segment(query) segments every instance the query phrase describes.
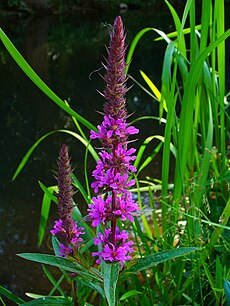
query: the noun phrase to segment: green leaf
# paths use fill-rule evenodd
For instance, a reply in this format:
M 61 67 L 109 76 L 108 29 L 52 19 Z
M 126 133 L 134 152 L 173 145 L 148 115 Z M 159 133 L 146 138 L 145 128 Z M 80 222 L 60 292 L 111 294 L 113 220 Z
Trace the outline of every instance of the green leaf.
M 133 55 L 136 47 L 139 41 L 144 34 L 150 31 L 154 31 L 162 37 L 163 37 L 168 44 L 170 42 L 170 40 L 166 35 L 165 33 L 155 28 L 145 28 L 143 29 L 137 33 L 132 42 L 129 49 L 126 60 L 126 75 L 128 72 L 131 61 Z
M 149 255 L 143 258 L 138 259 L 136 263 L 131 267 L 127 270 L 124 272 L 135 272 L 135 273 L 152 267 L 158 265 L 156 264 L 162 263 L 169 260 L 174 259 L 181 256 L 189 255 L 189 254 L 198 250 L 198 248 L 194 247 L 183 247 L 179 248 L 165 251 L 164 252 L 156 253 Z
M 43 196 L 41 212 L 39 227 L 38 236 L 38 246 L 41 246 L 44 236 L 47 222 L 49 214 L 51 201 L 52 200 L 56 203 L 57 203 L 57 199 L 56 198 L 53 194 L 53 192 L 57 192 L 58 191 L 58 187 L 57 186 L 53 186 L 46 188 L 47 187 L 40 182 L 39 183 L 40 186 L 44 192 L 44 196 Z
M 141 294 L 141 292 L 136 290 L 131 290 L 127 292 L 121 296 L 120 301 L 127 299 L 130 297 L 135 296 L 133 295 Z
M 136 122 L 143 120 L 144 120 L 148 119 L 147 120 L 151 119 L 152 120 L 156 120 L 160 122 L 158 123 L 164 123 L 165 125 L 166 121 L 164 118 L 162 118 L 154 116 L 142 116 L 140 117 L 139 117 L 130 122 L 130 125 L 132 125 Z
M 171 32 L 165 35 L 169 38 L 174 38 L 178 36 L 180 34 L 176 31 L 172 31 L 174 32 Z M 182 33 L 185 34 L 190 34 L 191 32 L 191 28 L 189 27 L 190 28 L 186 28 L 182 30 Z M 195 28 L 195 30 L 199 30 L 201 29 L 201 25 L 196 25 Z M 153 41 L 159 41 L 163 40 L 163 37 L 158 37 L 160 38 L 157 38 Z
M 94 125 L 93 125 L 88 121 L 76 112 L 73 110 L 52 91 L 41 79 L 30 66 L 15 47 L 3 31 L 4 30 L 0 29 L 0 38 L 8 51 L 12 57 L 19 66 L 23 71 L 42 92 L 46 95 L 61 108 L 66 112 L 77 119 L 79 121 L 83 124 L 90 130 L 97 130 Z
M 58 193 L 58 187 L 57 185 L 53 186 L 47 187 L 40 181 L 38 181 L 40 187 L 43 191 L 45 195 L 46 194 L 50 199 L 51 200 L 56 204 L 58 204 L 57 197 L 53 194 L 55 193 L 53 192 Z
M 230 305 L 230 282 L 226 279 L 224 279 L 224 289 L 226 296 L 227 304 Z
M 59 253 L 59 247 L 60 249 L 59 244 L 59 242 L 56 236 L 52 235 L 52 245 L 54 252 L 54 253 L 57 257 Z
M 16 303 L 16 304 L 20 304 L 20 306 L 23 302 L 24 304 L 24 300 L 22 300 L 22 299 L 18 297 L 14 294 L 5 288 L 1 286 L 0 287 L 0 294 L 4 296 L 10 300 Z
M 49 297 L 42 297 L 44 298 L 39 298 L 32 301 L 27 302 L 20 305 L 31 306 L 41 305 L 52 306 L 61 306 L 72 305 L 71 302 L 68 301 L 63 298 Z
M 151 155 L 147 157 L 143 163 L 141 165 L 138 170 L 138 174 L 146 167 L 147 167 L 149 163 L 153 160 L 156 155 L 160 150 L 163 144 L 163 142 L 161 142 L 161 143 L 157 145 L 157 146 L 151 154 Z
M 65 279 L 65 275 L 63 273 L 61 276 L 58 281 L 56 281 L 50 272 L 46 267 L 45 265 L 42 265 L 43 271 L 48 279 L 52 283 L 53 287 L 50 293 L 49 292 L 49 296 L 52 296 L 55 291 L 58 290 L 61 296 L 66 298 L 67 300 L 67 296 L 66 295 L 60 286 L 61 282 Z
M 106 298 L 105 294 L 99 283 L 94 282 L 90 282 L 83 280 L 80 282 L 85 286 L 87 286 L 100 294 L 103 298 L 103 299 L 107 299 Z
M 177 13 L 170 3 L 166 0 L 165 1 L 168 6 L 174 20 L 174 25 L 175 23 L 176 30 L 178 33 L 179 38 L 178 42 L 178 46 L 179 50 L 184 57 L 186 58 L 186 49 L 185 40 L 182 29 L 183 29 L 183 24 L 181 24 L 181 22 Z M 186 1 L 186 7 L 187 7 L 189 2 L 191 3 L 191 0 L 189 1 Z M 186 17 L 184 16 L 183 16 L 184 18 Z M 184 12 L 185 14 L 185 11 Z
M 140 147 L 138 151 L 136 161 L 135 159 L 134 165 L 137 169 L 139 165 L 142 157 L 146 149 L 149 144 L 153 139 L 157 139 L 161 141 L 163 143 L 165 140 L 163 136 L 159 135 L 153 135 L 155 136 L 150 136 L 146 138 Z M 176 150 L 172 143 L 170 143 L 170 149 L 174 156 L 176 157 Z
M 0 297 L 0 301 L 2 306 L 7 306 L 3 300 L 1 296 Z
M 90 145 L 88 141 L 86 141 L 83 137 L 76 133 L 69 130 L 65 130 L 59 129 L 61 130 L 57 130 L 49 132 L 44 135 L 35 142 L 27 152 L 20 163 L 15 172 L 13 176 L 12 180 L 15 180 L 18 175 L 24 167 L 31 155 L 38 145 L 45 139 L 49 136 L 53 134 L 61 132 L 62 133 L 66 133 L 71 135 L 76 138 L 86 147 L 88 147 L 88 149 L 95 160 L 96 162 L 99 158 L 98 155 L 92 146 L 93 145 Z
M 72 172 L 71 178 L 72 176 L 73 184 L 79 191 L 80 191 L 86 202 L 87 203 L 89 203 L 91 200 L 84 188 L 80 182 Z
M 171 105 L 169 105 L 170 98 L 171 92 L 171 85 L 172 78 L 171 74 L 172 70 L 172 65 L 174 57 L 174 53 L 176 50 L 176 45 L 174 41 L 171 41 L 168 45 L 165 52 L 164 58 L 161 78 L 162 78 L 161 98 L 160 105 L 161 106 L 160 113 L 160 117 L 162 117 L 163 108 L 166 102 L 166 105 L 167 111 Z
M 77 262 L 75 261 L 70 261 L 70 259 L 65 258 L 57 256 L 44 254 L 36 253 L 20 253 L 22 254 L 17 254 L 18 256 L 28 260 L 34 261 L 40 263 L 46 264 L 57 267 L 66 271 L 78 273 L 78 274 L 87 279 L 92 279 L 94 278 L 100 281 L 102 279 L 98 276 L 99 274 L 92 273 L 90 269 L 84 267 Z
M 115 306 L 116 300 L 115 296 L 116 286 L 120 269 L 120 263 L 107 263 L 104 261 L 102 261 L 101 265 L 103 277 L 104 279 L 104 289 L 107 300 L 109 306 Z

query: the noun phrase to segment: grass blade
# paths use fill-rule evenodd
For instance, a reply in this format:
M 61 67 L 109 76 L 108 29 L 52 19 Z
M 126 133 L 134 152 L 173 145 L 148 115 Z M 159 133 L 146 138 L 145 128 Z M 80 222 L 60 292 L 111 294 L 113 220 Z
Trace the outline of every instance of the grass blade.
M 12 179 L 14 181 L 24 167 L 31 155 L 38 145 L 45 139 L 53 134 L 61 132 L 62 133 L 66 133 L 71 135 L 76 138 L 86 147 L 88 147 L 88 149 L 91 154 L 95 160 L 96 162 L 99 158 L 99 156 L 98 155 L 92 146 L 93 145 L 90 145 L 88 141 L 86 141 L 83 137 L 76 133 L 69 130 L 63 130 L 59 129 L 61 130 L 57 130 L 49 132 L 44 135 L 35 142 L 27 152 L 20 163 L 15 172 Z
M 49 214 L 51 202 L 53 200 L 56 204 L 57 202 L 57 200 L 53 193 L 58 191 L 58 187 L 57 186 L 53 186 L 46 188 L 40 181 L 39 184 L 40 186 L 44 192 L 42 203 L 42 205 L 40 219 L 38 234 L 38 246 L 41 246 L 45 233 L 46 226 Z
M 24 299 L 23 301 L 22 299 L 18 297 L 14 294 L 5 288 L 1 286 L 0 287 L 0 294 L 4 296 L 10 300 L 16 303 L 16 304 L 20 304 L 20 305 L 24 303 Z
M 76 112 L 69 107 L 50 89 L 41 79 L 30 66 L 25 60 L 6 35 L 3 31 L 4 30 L 0 29 L 0 38 L 8 51 L 12 57 L 19 66 L 23 71 L 32 81 L 38 88 L 54 102 L 62 109 L 69 114 L 74 117 L 83 124 L 90 130 L 92 130 L 97 131 L 96 127 Z
M 56 291 L 54 290 L 58 290 L 61 295 L 67 299 L 67 297 L 63 290 L 62 290 L 60 286 L 61 282 L 65 279 L 65 277 L 63 274 L 58 281 L 55 280 L 52 275 L 47 268 L 43 265 L 42 264 L 42 268 L 46 276 L 52 284 L 54 286 L 49 294 L 49 296 L 53 296 L 51 295 Z
M 144 34 L 150 31 L 154 31 L 155 32 L 162 37 L 168 44 L 170 41 L 170 40 L 166 35 L 165 33 L 155 28 L 145 28 L 143 29 L 137 33 L 137 34 L 134 38 L 129 48 L 129 49 L 126 60 L 126 74 L 128 74 L 128 72 L 133 55 L 136 47 L 139 41 Z
M 195 89 L 201 73 L 204 66 L 204 62 L 206 58 L 212 51 L 215 48 L 222 42 L 230 36 L 230 30 L 226 32 L 212 43 L 201 53 L 192 66 L 185 85 L 182 107 L 181 113 L 180 128 L 178 138 L 178 154 L 180 154 L 180 159 L 177 159 L 176 163 L 175 176 L 175 180 L 174 199 L 179 199 L 183 187 L 182 183 L 185 170 L 187 163 L 188 154 L 191 135 L 192 124 L 193 116 L 194 99 L 195 95 Z
M 84 198 L 86 203 L 89 203 L 91 200 L 90 196 L 89 196 L 80 182 L 72 172 L 72 174 L 71 177 L 72 175 L 73 184 L 81 193 L 83 197 Z

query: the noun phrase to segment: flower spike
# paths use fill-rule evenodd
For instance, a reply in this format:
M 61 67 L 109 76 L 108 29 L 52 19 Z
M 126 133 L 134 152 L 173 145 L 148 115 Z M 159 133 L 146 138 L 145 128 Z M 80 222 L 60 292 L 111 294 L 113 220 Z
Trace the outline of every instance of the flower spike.
M 99 232 L 94 241 L 95 245 L 99 246 L 99 251 L 91 255 L 100 257 L 95 261 L 100 264 L 101 260 L 111 262 L 120 262 L 122 266 L 123 263 L 131 258 L 130 253 L 133 253 L 133 242 L 128 240 L 128 233 L 124 230 L 121 231 L 117 225 L 117 219 L 124 221 L 128 220 L 133 222 L 133 216 L 139 208 L 137 204 L 132 200 L 132 196 L 129 187 L 135 184 L 135 180 L 129 180 L 129 176 L 132 172 L 136 172 L 136 168 L 131 164 L 136 158 L 134 148 L 128 148 L 129 141 L 128 140 L 129 136 L 137 134 L 140 131 L 126 122 L 127 116 L 125 93 L 127 92 L 125 70 L 125 49 L 126 51 L 124 29 L 121 17 L 119 15 L 115 20 L 113 30 L 110 35 L 110 47 L 107 49 L 108 57 L 104 66 L 106 73 L 103 78 L 106 84 L 103 94 L 105 99 L 103 114 L 104 112 L 103 122 L 98 127 L 98 132 L 91 131 L 90 139 L 99 139 L 103 147 L 98 155 L 102 158 L 97 163 L 96 169 L 91 173 L 95 180 L 91 185 L 95 193 L 103 192 L 105 196 L 98 195 L 92 198 L 92 203 L 88 205 L 88 212 L 94 227 L 104 225 L 104 233 Z
M 73 256 L 75 250 L 79 248 L 79 246 L 82 241 L 80 235 L 84 234 L 83 228 L 77 228 L 77 227 L 72 217 L 73 209 L 73 195 L 74 193 L 72 183 L 71 175 L 72 171 L 71 169 L 67 146 L 63 145 L 61 148 L 58 163 L 58 184 L 59 192 L 57 196 L 58 202 L 59 220 L 56 220 L 53 229 L 50 231 L 52 235 L 56 235 L 64 242 L 59 244 L 59 255 L 63 257 Z

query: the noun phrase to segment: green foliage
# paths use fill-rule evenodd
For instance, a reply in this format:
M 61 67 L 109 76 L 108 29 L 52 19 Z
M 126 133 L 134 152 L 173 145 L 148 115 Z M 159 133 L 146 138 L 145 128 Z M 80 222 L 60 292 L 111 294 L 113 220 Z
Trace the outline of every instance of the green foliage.
M 177 304 L 187 300 L 203 305 L 214 299 L 217 304 L 223 302 L 223 278 L 226 274 L 227 264 L 227 254 L 229 250 L 229 240 L 225 234 L 224 229 L 230 217 L 229 210 L 228 161 L 226 157 L 226 123 L 230 121 L 226 112 L 225 97 L 225 40 L 230 36 L 230 30 L 224 32 L 224 1 L 213 1 L 202 1 L 201 25 L 195 25 L 196 15 L 196 8 L 195 1 L 187 1 L 181 21 L 171 4 L 165 1 L 173 17 L 176 31 L 166 34 L 158 31 L 154 28 L 147 28 L 140 31 L 133 40 L 127 56 L 127 74 L 130 69 L 130 64 L 136 47 L 140 42 L 143 35 L 150 32 L 158 33 L 160 37 L 154 40 L 157 41 L 164 39 L 167 43 L 162 72 L 162 84 L 160 92 L 143 70 L 139 72 L 149 89 L 146 89 L 139 79 L 135 81 L 160 104 L 159 111 L 159 118 L 165 120 L 162 169 L 162 191 L 161 196 L 162 210 L 158 216 L 151 215 L 153 219 L 157 217 L 162 221 L 162 227 L 153 222 L 157 238 L 155 250 L 159 247 L 165 249 L 175 244 L 175 238 L 183 221 L 184 225 L 183 232 L 177 243 L 182 246 L 199 245 L 205 246 L 203 255 L 194 257 L 191 263 L 191 276 L 182 283 L 184 265 L 179 266 L 179 260 L 175 267 L 171 263 L 164 266 L 164 272 L 161 278 L 170 270 L 176 271 L 175 276 L 170 276 L 172 286 L 173 280 L 177 286 L 169 288 L 170 294 L 164 293 L 164 303 L 171 301 Z M 169 170 L 173 168 L 174 175 L 172 196 L 169 196 Z M 213 219 L 215 208 L 212 204 L 212 197 L 222 213 Z M 154 177 L 147 180 L 139 180 L 153 188 Z M 176 159 L 174 160 L 170 151 L 170 146 L 174 147 Z M 225 180 L 221 181 L 217 178 L 225 176 Z M 184 39 L 189 33 L 190 41 Z M 159 232 L 163 232 L 160 236 L 162 242 L 159 242 Z M 183 28 L 189 22 L 190 28 Z M 137 162 L 141 165 L 142 160 L 138 158 Z M 189 299 L 191 290 L 195 292 Z M 214 223 L 213 228 L 207 227 Z M 228 225 L 225 231 L 230 231 Z M 150 139 L 155 136 L 151 134 Z

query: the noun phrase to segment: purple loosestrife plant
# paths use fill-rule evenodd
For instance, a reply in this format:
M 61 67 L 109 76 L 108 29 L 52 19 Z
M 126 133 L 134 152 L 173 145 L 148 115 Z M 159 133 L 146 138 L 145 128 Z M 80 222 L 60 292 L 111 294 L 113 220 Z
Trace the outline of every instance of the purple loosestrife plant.
M 108 49 L 108 56 L 105 66 L 106 72 L 104 79 L 106 86 L 103 95 L 106 101 L 104 105 L 104 113 L 103 122 L 98 127 L 98 132 L 91 131 L 91 139 L 100 139 L 103 147 L 99 154 L 101 158 L 92 174 L 95 180 L 92 184 L 95 193 L 101 192 L 105 194 L 103 198 L 100 194 L 92 199 L 92 204 L 89 204 L 88 212 L 92 220 L 92 225 L 95 227 L 101 223 L 105 225 L 104 233 L 99 232 L 93 243 L 99 246 L 99 251 L 93 253 L 93 256 L 98 256 L 97 263 L 99 263 L 103 260 L 111 262 L 119 262 L 122 264 L 131 258 L 130 253 L 134 252 L 132 247 L 133 242 L 129 240 L 128 233 L 124 230 L 120 230 L 117 224 L 117 219 L 133 221 L 133 215 L 139 208 L 137 204 L 132 200 L 132 196 L 128 188 L 136 183 L 134 180 L 128 180 L 130 172 L 136 172 L 136 168 L 130 163 L 136 158 L 134 148 L 128 149 L 128 137 L 139 132 L 135 127 L 129 126 L 126 121 L 127 117 L 126 102 L 125 96 L 127 89 L 125 84 L 126 80 L 125 71 L 126 64 L 125 63 L 125 35 L 122 20 L 119 15 L 115 20 L 113 30 L 110 36 L 110 45 Z
M 67 146 L 66 145 L 62 145 L 58 162 L 58 184 L 59 192 L 57 196 L 58 202 L 59 220 L 55 220 L 54 228 L 50 231 L 52 235 L 56 235 L 63 243 L 60 243 L 59 255 L 63 257 L 73 256 L 75 250 L 79 248 L 79 246 L 82 241 L 81 235 L 84 234 L 83 228 L 77 227 L 72 217 L 73 209 L 73 195 L 74 193 L 72 183 L 71 175 L 72 171 L 71 169 Z

